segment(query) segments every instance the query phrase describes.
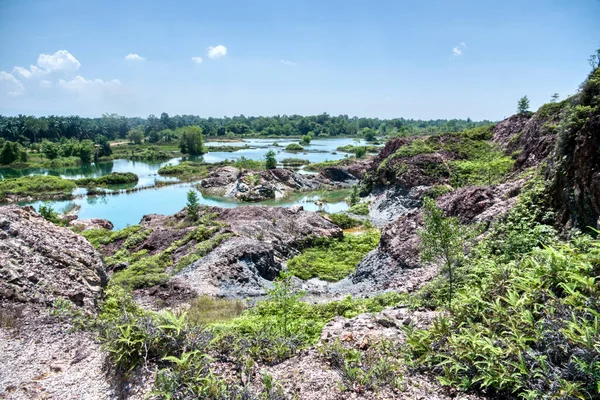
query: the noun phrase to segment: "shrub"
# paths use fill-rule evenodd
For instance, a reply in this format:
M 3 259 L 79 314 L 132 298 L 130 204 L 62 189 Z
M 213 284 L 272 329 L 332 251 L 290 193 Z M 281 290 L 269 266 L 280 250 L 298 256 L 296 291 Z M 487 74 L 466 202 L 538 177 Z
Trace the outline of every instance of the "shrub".
M 267 170 L 270 169 L 275 169 L 277 165 L 277 162 L 275 156 L 275 152 L 272 150 L 270 150 L 266 153 L 265 158 L 265 167 Z
M 188 220 L 195 222 L 198 218 L 199 208 L 200 207 L 197 193 L 193 190 L 189 190 L 187 193 L 187 202 L 186 207 Z
M 359 215 L 368 215 L 369 213 L 369 205 L 370 204 L 362 202 L 364 203 L 359 203 L 351 207 L 348 211 L 349 213 L 353 213 Z
M 299 151 L 303 151 L 304 149 L 302 146 L 296 143 L 292 143 L 288 145 L 287 145 L 285 149 L 285 150 L 290 152 Z
M 362 221 L 350 217 L 346 214 L 338 213 L 336 214 L 329 214 L 328 217 L 334 224 L 343 229 L 346 229 L 356 227 L 362 225 Z
M 343 278 L 353 271 L 356 265 L 367 253 L 375 248 L 379 241 L 379 232 L 375 231 L 371 231 L 356 235 L 347 235 L 340 239 L 321 238 L 316 240 L 313 246 L 303 250 L 301 254 L 288 261 L 288 268 L 293 275 L 305 280 L 315 277 L 329 281 L 337 281 Z

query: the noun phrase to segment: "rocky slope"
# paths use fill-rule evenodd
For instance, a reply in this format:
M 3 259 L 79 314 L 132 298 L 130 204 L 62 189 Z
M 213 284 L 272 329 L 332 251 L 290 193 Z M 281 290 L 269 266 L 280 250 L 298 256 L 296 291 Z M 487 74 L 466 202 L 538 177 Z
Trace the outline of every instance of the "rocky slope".
M 72 325 L 62 319 L 61 315 L 66 312 L 93 315 L 97 309 L 97 303 L 106 279 L 102 258 L 84 238 L 65 228 L 59 227 L 45 220 L 30 207 L 2 206 L 0 212 L 0 356 L 3 361 L 0 365 L 0 398 L 22 399 L 45 398 L 77 399 L 84 398 L 115 398 L 115 392 L 104 376 L 103 368 L 104 356 L 91 332 L 71 332 Z
M 317 237 L 340 237 L 342 233 L 341 229 L 316 213 L 304 211 L 301 206 L 289 208 L 258 206 L 249 206 L 226 209 L 215 207 L 203 209 L 202 213 L 211 214 L 211 219 L 222 225 L 221 230 L 213 233 L 215 235 L 227 233 L 228 237 L 205 256 L 196 260 L 178 272 L 166 283 L 157 287 L 138 290 L 136 294 L 140 302 L 150 305 L 156 300 L 176 303 L 193 298 L 201 294 L 209 294 L 224 297 L 237 297 L 241 298 L 264 295 L 283 266 L 284 260 L 291 257 Z M 143 249 L 148 249 L 154 254 L 162 251 L 172 243 L 187 234 L 192 227 L 182 231 L 176 227 L 185 217 L 185 211 L 173 216 L 162 216 L 158 215 L 146 216 L 141 223 L 142 228 L 153 230 L 151 234 L 130 250 L 134 252 Z M 180 259 L 193 250 L 195 244 L 191 243 L 174 252 Z

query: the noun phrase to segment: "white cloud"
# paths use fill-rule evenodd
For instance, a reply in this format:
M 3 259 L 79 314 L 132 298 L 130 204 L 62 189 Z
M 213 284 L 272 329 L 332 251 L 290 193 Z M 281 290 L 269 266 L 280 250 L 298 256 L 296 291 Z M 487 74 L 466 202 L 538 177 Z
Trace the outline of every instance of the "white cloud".
M 203 61 L 202 57 L 193 57 L 191 58 L 193 62 L 197 64 L 201 64 Z
M 131 53 L 125 56 L 125 60 L 132 61 L 145 61 L 145 58 L 139 55 L 134 53 Z
M 461 43 L 457 46 L 453 47 L 452 52 L 453 50 L 453 56 L 458 56 L 462 55 L 463 51 L 463 50 L 467 48 L 466 43 L 462 42 L 459 42 Z
M 31 65 L 29 69 L 23 67 L 17 66 L 13 67 L 13 72 L 18 74 L 22 77 L 27 79 L 34 78 L 48 74 L 48 71 L 37 67 L 38 66 Z
M 52 55 L 44 54 L 40 54 L 37 61 L 37 65 L 42 68 L 50 72 L 58 71 L 62 71 L 73 72 L 78 70 L 81 65 L 79 61 L 72 55 L 66 50 L 60 50 Z
M 41 80 L 39 83 L 40 86 L 44 88 L 50 88 L 54 85 L 53 84 L 51 81 L 47 80 Z
M 19 96 L 25 94 L 25 89 L 22 83 L 18 80 L 11 74 L 4 71 L 0 71 L 0 87 L 10 96 Z
M 217 59 L 223 57 L 227 54 L 227 49 L 225 46 L 221 45 L 216 45 L 218 46 L 209 46 L 208 51 L 208 57 L 212 59 Z
M 298 64 L 296 63 L 291 61 L 285 60 L 281 59 L 283 60 L 280 60 L 281 63 L 287 65 L 294 66 Z
M 88 89 L 103 88 L 116 88 L 122 86 L 119 80 L 115 79 L 108 81 L 104 81 L 100 79 L 91 80 L 87 80 L 78 74 L 72 81 L 59 80 L 58 85 L 68 90 L 78 92 L 84 91 Z

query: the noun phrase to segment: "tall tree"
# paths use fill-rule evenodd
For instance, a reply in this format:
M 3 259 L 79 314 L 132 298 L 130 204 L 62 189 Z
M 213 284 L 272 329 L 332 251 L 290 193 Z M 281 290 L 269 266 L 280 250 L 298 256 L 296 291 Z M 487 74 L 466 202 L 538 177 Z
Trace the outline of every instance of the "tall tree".
M 526 113 L 529 109 L 530 105 L 529 100 L 526 95 L 519 100 L 518 105 L 517 112 L 518 114 L 522 114 Z

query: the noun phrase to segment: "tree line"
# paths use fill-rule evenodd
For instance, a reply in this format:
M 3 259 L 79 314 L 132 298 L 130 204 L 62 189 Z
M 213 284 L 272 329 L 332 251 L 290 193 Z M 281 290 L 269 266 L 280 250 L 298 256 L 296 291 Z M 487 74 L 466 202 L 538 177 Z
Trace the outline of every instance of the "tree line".
M 169 141 L 175 138 L 173 132 L 178 128 L 196 126 L 200 128 L 205 136 L 302 136 L 309 135 L 313 137 L 344 136 L 356 136 L 375 131 L 378 134 L 424 134 L 459 131 L 493 123 L 489 121 L 478 121 L 455 119 L 419 120 L 399 118 L 389 119 L 348 117 L 347 115 L 332 116 L 326 113 L 312 116 L 288 115 L 249 117 L 242 115 L 233 117 L 215 118 L 204 118 L 192 115 L 182 115 L 170 116 L 164 112 L 158 117 L 150 114 L 147 118 L 131 118 L 113 114 L 105 114 L 99 118 L 88 118 L 77 116 L 55 116 L 39 117 L 20 115 L 14 117 L 0 116 L 0 138 L 25 145 L 42 142 L 43 140 L 58 141 L 62 138 L 70 139 L 98 141 L 98 136 L 111 140 L 126 139 L 129 132 L 134 129 L 137 135 L 150 142 Z

